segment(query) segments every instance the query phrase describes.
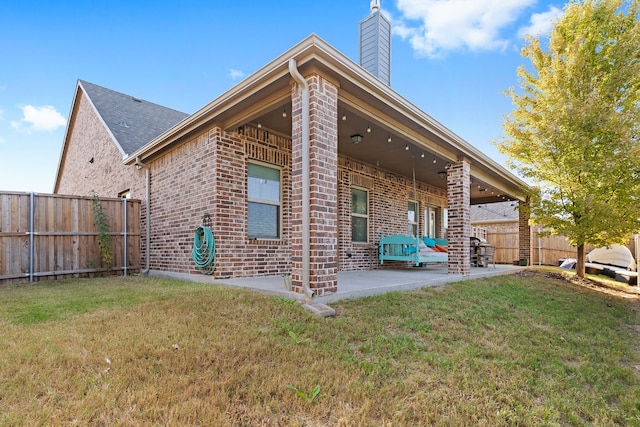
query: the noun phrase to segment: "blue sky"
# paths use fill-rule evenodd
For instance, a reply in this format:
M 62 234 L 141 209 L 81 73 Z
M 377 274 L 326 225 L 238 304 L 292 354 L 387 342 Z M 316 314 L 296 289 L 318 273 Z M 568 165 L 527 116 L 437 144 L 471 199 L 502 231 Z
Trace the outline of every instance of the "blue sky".
M 369 14 L 370 0 L 264 1 L 119 1 L 99 2 L 53 0 L 45 2 L 1 2 L 0 7 L 0 191 L 52 192 L 59 157 L 76 82 L 80 79 L 191 114 L 313 32 L 355 61 L 358 57 L 358 22 Z M 503 91 L 517 84 L 516 68 L 527 61 L 519 55 L 526 34 L 545 35 L 562 10 L 565 2 L 546 0 L 381 0 L 381 6 L 392 22 L 392 88 L 434 118 L 503 165 L 505 160 L 491 143 L 502 135 L 502 117 L 513 109 Z

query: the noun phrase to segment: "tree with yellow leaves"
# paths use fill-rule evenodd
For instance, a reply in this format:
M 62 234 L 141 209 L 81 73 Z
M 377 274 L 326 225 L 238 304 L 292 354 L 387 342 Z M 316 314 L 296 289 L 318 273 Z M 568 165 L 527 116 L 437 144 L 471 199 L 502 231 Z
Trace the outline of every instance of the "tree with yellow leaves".
M 605 246 L 625 243 L 631 234 L 640 231 L 640 27 L 639 20 L 640 0 L 571 0 L 550 33 L 547 50 L 539 39 L 529 37 L 522 51 L 522 56 L 531 60 L 532 72 L 523 66 L 518 69 L 521 93 L 512 88 L 507 91 L 515 107 L 502 124 L 506 135 L 497 144 L 500 151 L 508 155 L 510 165 L 533 185 L 529 191 L 532 221 L 549 229 L 551 233 L 564 235 L 578 250 L 577 274 L 584 278 L 585 266 L 585 245 Z

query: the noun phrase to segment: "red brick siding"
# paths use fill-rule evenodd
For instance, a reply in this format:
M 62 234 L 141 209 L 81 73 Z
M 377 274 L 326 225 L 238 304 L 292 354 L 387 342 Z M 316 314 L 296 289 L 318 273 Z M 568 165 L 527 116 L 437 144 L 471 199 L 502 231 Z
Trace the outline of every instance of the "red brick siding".
M 194 231 L 202 223 L 205 212 L 211 216 L 212 228 L 216 241 L 216 268 L 214 274 L 215 278 L 244 277 L 286 273 L 290 270 L 289 243 L 290 155 L 290 141 L 257 129 L 247 128 L 240 133 L 224 133 L 218 128 L 214 128 L 165 155 L 152 164 L 152 269 L 189 273 L 198 273 L 191 258 Z M 278 240 L 249 240 L 247 233 L 247 164 L 252 159 L 282 167 L 282 238 Z

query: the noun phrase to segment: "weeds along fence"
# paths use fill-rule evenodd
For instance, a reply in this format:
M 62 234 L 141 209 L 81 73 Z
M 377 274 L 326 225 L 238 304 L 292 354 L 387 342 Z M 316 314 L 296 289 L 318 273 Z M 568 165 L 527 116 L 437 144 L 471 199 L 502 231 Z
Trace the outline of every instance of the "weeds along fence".
M 34 193 L 0 192 L 0 284 L 29 281 L 50 280 L 72 277 L 138 273 L 140 268 L 140 200 L 68 196 Z

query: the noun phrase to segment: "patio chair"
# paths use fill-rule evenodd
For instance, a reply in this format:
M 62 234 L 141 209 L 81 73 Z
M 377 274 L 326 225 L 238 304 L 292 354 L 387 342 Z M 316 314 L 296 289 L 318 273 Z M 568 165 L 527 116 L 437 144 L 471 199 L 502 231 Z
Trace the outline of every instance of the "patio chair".
M 478 266 L 488 267 L 490 261 L 491 263 L 492 261 L 494 269 L 496 268 L 495 263 L 495 246 L 482 246 L 482 251 L 478 255 Z

